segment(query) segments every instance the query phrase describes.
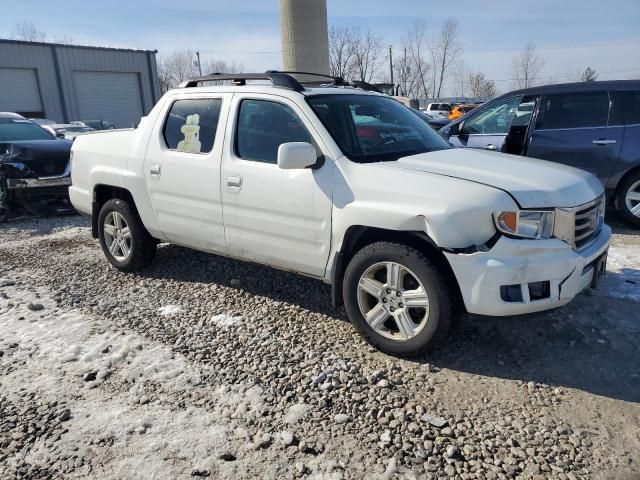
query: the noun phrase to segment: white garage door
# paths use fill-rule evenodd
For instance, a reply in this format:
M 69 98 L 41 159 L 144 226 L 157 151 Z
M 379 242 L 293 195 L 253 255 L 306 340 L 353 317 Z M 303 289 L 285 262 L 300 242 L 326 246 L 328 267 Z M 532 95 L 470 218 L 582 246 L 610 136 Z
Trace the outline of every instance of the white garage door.
M 71 120 L 101 120 L 110 121 L 120 128 L 124 128 L 137 125 L 143 113 L 140 83 L 138 73 L 93 72 L 75 71 L 73 77 L 80 118 Z
M 42 111 L 42 106 L 35 69 L 24 69 L 0 68 L 0 111 L 4 111 L 13 112 L 31 115 Z

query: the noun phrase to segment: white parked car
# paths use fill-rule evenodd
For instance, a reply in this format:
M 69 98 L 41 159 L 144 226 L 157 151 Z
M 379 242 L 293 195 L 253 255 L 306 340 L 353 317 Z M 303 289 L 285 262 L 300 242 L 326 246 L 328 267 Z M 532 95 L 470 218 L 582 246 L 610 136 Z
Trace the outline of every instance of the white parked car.
M 428 114 L 433 115 L 438 115 L 443 116 L 448 118 L 448 116 L 452 109 L 452 105 L 445 103 L 429 103 L 424 111 Z
M 455 149 L 408 109 L 388 96 L 346 87 L 306 88 L 287 74 L 233 75 L 236 85 L 197 87 L 202 78 L 167 93 L 137 128 L 79 136 L 73 145 L 71 201 L 78 210 L 92 216 L 94 237 L 98 237 L 108 260 L 121 271 L 139 270 L 152 262 L 158 242 L 169 242 L 201 250 L 265 264 L 317 278 L 332 285 L 334 303 L 344 303 L 349 318 L 368 342 L 389 353 L 415 355 L 444 337 L 458 311 L 497 316 L 529 313 L 565 305 L 587 286 L 595 284 L 603 271 L 611 230 L 603 221 L 603 188 L 599 180 L 586 172 L 557 164 L 485 151 Z M 250 84 L 247 79 L 270 78 L 273 85 Z

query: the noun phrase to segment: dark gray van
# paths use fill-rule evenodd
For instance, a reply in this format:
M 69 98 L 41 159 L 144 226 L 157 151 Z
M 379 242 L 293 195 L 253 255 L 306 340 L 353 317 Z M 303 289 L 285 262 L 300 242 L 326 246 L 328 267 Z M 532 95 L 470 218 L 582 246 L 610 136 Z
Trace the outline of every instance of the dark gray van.
M 606 187 L 608 204 L 613 204 L 630 223 L 640 226 L 640 80 L 622 80 L 542 86 L 510 92 L 494 99 L 444 127 L 438 131 L 455 147 L 479 148 L 543 159 L 580 168 L 597 175 Z

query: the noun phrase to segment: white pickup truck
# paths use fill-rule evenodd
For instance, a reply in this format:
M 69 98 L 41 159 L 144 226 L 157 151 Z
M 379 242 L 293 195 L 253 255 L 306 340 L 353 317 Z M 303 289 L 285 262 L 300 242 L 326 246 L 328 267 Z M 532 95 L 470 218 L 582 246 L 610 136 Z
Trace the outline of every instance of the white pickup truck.
M 586 172 L 552 163 L 486 151 L 455 149 L 407 108 L 388 96 L 344 86 L 308 88 L 282 72 L 198 78 L 166 94 L 136 129 L 93 133 L 78 137 L 73 145 L 71 200 L 78 211 L 92 215 L 94 232 L 112 266 L 126 272 L 143 268 L 152 261 L 158 242 L 167 242 L 298 272 L 332 284 L 334 303 L 344 303 L 349 318 L 366 340 L 383 351 L 403 355 L 417 355 L 444 337 L 455 315 L 461 312 L 497 316 L 531 313 L 565 305 L 587 286 L 594 286 L 604 269 L 611 231 L 604 221 L 603 187 L 599 180 Z M 205 80 L 234 80 L 232 85 L 197 86 Z M 251 82 L 260 79 L 270 79 L 270 84 Z

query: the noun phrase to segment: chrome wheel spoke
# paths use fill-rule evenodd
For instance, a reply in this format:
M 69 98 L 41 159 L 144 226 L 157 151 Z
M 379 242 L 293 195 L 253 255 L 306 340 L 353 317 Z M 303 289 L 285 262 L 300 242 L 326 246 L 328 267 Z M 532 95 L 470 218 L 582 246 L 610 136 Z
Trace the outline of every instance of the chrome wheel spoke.
M 399 331 L 399 335 L 404 339 L 408 339 L 414 336 L 415 332 L 415 325 L 412 320 L 407 311 L 403 309 L 397 313 L 394 317 L 396 323 Z
M 121 231 L 122 238 L 126 239 L 130 239 L 131 235 L 130 230 L 128 226 L 125 226 Z
M 404 305 L 408 308 L 416 308 L 429 307 L 429 301 L 428 296 L 425 291 L 419 290 L 413 290 L 409 291 L 403 292 L 402 299 L 403 297 Z
M 125 239 L 121 240 L 119 244 L 120 250 L 122 254 L 124 257 L 128 257 L 130 252 L 130 249 Z
M 393 289 L 397 289 L 401 287 L 402 268 L 400 264 L 393 262 L 389 262 L 387 265 L 387 287 Z
M 383 284 L 375 279 L 367 277 L 362 277 L 359 282 L 359 288 L 363 290 L 376 298 L 381 299 L 383 292 Z
M 636 206 L 630 209 L 631 213 L 636 216 L 640 216 L 640 204 L 639 202 Z
M 107 223 L 105 223 L 104 226 L 104 232 L 111 237 L 113 237 L 115 229 L 114 225 Z
M 629 191 L 626 196 L 626 199 L 632 201 L 636 201 L 640 202 L 640 192 L 634 191 Z
M 117 212 L 113 212 L 113 219 L 114 225 L 117 229 L 121 229 L 122 227 L 122 217 Z
M 118 243 L 114 238 L 108 248 L 111 255 L 116 256 L 116 253 L 119 248 L 119 244 Z
M 389 317 L 389 314 L 386 309 L 382 303 L 378 303 L 366 314 L 365 319 L 370 326 L 375 329 L 380 328 Z

